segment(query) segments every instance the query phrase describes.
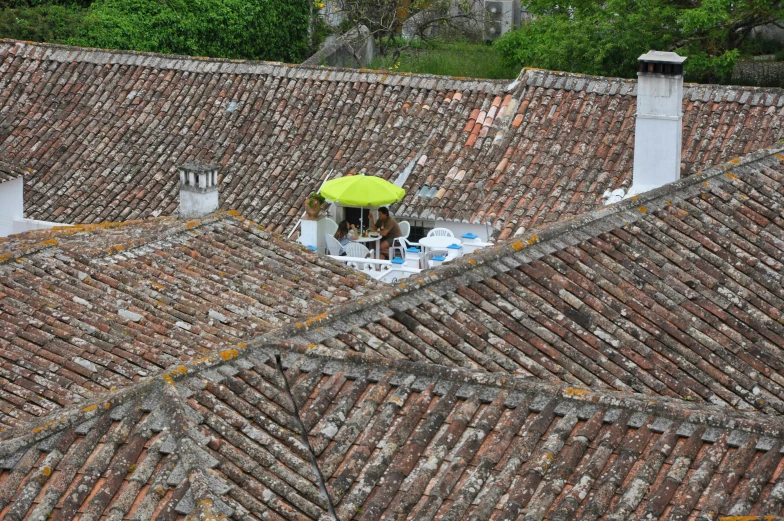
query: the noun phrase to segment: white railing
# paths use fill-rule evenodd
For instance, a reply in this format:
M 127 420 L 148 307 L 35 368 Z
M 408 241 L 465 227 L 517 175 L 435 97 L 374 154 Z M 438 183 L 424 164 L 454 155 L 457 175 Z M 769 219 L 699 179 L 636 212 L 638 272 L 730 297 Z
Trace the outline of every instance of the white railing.
M 420 273 L 422 270 L 399 264 L 394 264 L 387 260 L 376 259 L 345 256 L 336 256 L 330 255 L 329 257 L 353 269 L 356 269 L 376 279 L 391 283 L 414 274 Z

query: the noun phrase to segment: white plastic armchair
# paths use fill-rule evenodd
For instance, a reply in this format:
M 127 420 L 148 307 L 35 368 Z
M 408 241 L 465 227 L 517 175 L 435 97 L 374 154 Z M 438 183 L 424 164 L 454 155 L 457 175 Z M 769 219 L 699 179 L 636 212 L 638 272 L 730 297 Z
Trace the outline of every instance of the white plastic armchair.
M 325 233 L 329 233 L 329 234 L 334 236 L 338 229 L 338 225 L 333 219 L 329 218 L 325 218 Z
M 403 259 L 407 258 L 406 257 L 406 252 L 410 244 L 405 237 L 398 237 L 393 240 L 393 244 L 389 250 L 390 256 L 390 260 L 397 256 Z
M 408 239 L 410 232 L 410 223 L 406 221 L 403 221 L 398 223 L 401 233 L 401 237 L 405 239 Z
M 444 228 L 434 228 L 428 232 L 427 237 L 439 236 L 440 237 L 455 237 L 452 231 L 448 229 Z
M 362 244 L 353 242 L 349 242 L 343 249 L 348 257 L 362 258 L 366 258 L 373 253 L 373 250 L 369 250 Z M 357 263 L 357 269 L 364 270 L 366 266 L 362 263 Z
M 410 223 L 406 221 L 399 222 L 399 227 L 401 232 L 401 236 L 394 239 L 390 249 L 390 259 L 395 257 L 394 252 L 399 250 L 401 258 L 405 259 L 405 252 L 409 246 L 408 239 L 410 232 Z
M 325 239 L 329 255 L 339 256 L 341 254 L 343 247 L 339 241 L 335 239 L 333 235 L 329 234 L 325 234 Z

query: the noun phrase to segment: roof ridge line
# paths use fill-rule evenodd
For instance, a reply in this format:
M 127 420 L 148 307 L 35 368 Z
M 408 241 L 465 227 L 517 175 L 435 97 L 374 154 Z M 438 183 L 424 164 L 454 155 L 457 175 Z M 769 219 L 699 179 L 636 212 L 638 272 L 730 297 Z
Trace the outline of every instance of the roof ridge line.
M 364 81 L 373 82 L 368 76 L 376 76 L 375 82 L 390 85 L 401 85 L 408 86 L 415 81 L 457 81 L 474 84 L 475 90 L 483 90 L 483 84 L 492 85 L 500 94 L 509 79 L 470 78 L 419 73 L 411 73 L 363 68 L 349 68 L 268 61 L 168 54 L 139 51 L 83 47 L 0 38 L 0 44 L 19 49 L 16 53 L 26 58 L 33 53 L 23 48 L 41 49 L 41 54 L 35 58 L 61 62 L 79 61 L 100 64 L 111 64 L 147 66 L 192 72 L 222 72 L 242 74 L 267 74 L 297 78 L 301 77 L 295 71 L 309 71 L 320 79 L 330 79 L 334 81 L 360 81 L 353 78 L 346 78 L 340 75 L 350 74 L 367 76 Z M 206 63 L 208 70 L 201 70 Z M 145 61 L 155 61 L 158 63 L 145 63 Z M 198 63 L 198 67 L 190 66 Z
M 685 423 L 696 423 L 774 436 L 784 437 L 784 426 L 778 417 L 762 414 L 756 411 L 742 411 L 705 402 L 680 401 L 674 398 L 606 390 L 599 391 L 512 374 L 475 371 L 466 368 L 385 358 L 352 351 L 337 350 L 312 344 L 306 345 L 277 338 L 265 333 L 251 344 L 243 343 L 214 352 L 185 364 L 170 367 L 161 373 L 143 379 L 129 386 L 97 395 L 82 403 L 58 410 L 20 426 L 0 431 L 0 460 L 16 452 L 63 430 L 91 420 L 109 409 L 121 407 L 130 400 L 160 391 L 181 397 L 177 384 L 183 380 L 220 367 L 234 359 L 254 354 L 262 354 L 273 360 L 276 354 L 315 357 L 331 361 L 370 365 L 390 370 L 439 378 L 468 385 L 492 387 L 534 395 L 545 394 L 549 396 L 610 408 L 621 408 L 647 414 L 654 414 Z
M 306 345 L 288 341 L 280 342 L 268 342 L 257 349 L 275 351 L 276 347 L 285 349 L 282 354 L 292 353 L 329 360 L 370 365 L 409 373 L 432 376 L 471 385 L 494 387 L 533 394 L 542 394 L 612 408 L 623 408 L 650 414 L 657 414 L 686 423 L 701 423 L 713 426 L 744 430 L 776 436 L 784 436 L 784 428 L 779 417 L 765 414 L 755 411 L 745 411 L 706 402 L 696 402 L 664 396 L 649 396 L 644 394 L 610 390 L 594 390 L 565 383 L 555 383 L 537 378 L 511 374 L 476 371 L 462 367 L 450 367 L 438 364 L 386 358 L 353 351 L 344 351 L 321 346 Z
M 577 243 L 586 238 L 595 236 L 616 227 L 618 222 L 629 223 L 634 222 L 651 210 L 657 210 L 672 204 L 673 200 L 689 197 L 704 187 L 731 182 L 735 172 L 744 175 L 740 171 L 749 165 L 784 152 L 784 141 L 774 146 L 742 156 L 647 192 L 577 216 L 570 219 L 535 228 L 518 240 L 511 240 L 497 246 L 480 249 L 469 255 L 456 259 L 445 265 L 408 278 L 389 289 L 383 289 L 355 300 L 335 309 L 280 328 L 276 331 L 282 338 L 289 339 L 303 335 L 308 341 L 317 342 L 326 337 L 321 329 L 341 319 L 360 316 L 360 320 L 347 320 L 353 326 L 368 323 L 361 315 L 368 316 L 368 308 L 390 303 L 397 299 L 404 305 L 392 306 L 397 311 L 403 311 L 413 306 L 402 302 L 408 296 L 413 302 L 412 293 L 420 291 L 439 293 L 453 288 L 453 281 L 460 278 L 467 283 L 501 273 L 549 253 Z M 420 302 L 430 298 L 419 296 Z
M 636 89 L 639 82 L 638 78 L 627 78 L 615 76 L 605 76 L 573 72 L 552 70 L 532 67 L 524 67 L 519 75 L 509 85 L 518 88 L 519 86 L 555 88 L 553 84 L 548 85 L 544 83 L 540 84 L 535 83 L 538 76 L 543 77 L 552 76 L 561 78 L 570 78 L 576 81 L 583 80 L 587 84 L 594 82 L 622 83 L 628 85 L 627 90 L 618 94 L 636 96 Z M 768 92 L 772 90 L 782 91 L 782 87 L 768 87 L 730 84 L 726 85 L 711 83 L 684 82 L 684 99 L 691 96 L 690 92 L 694 89 L 730 90 L 756 92 Z M 565 86 L 560 90 L 583 90 Z
M 34 230 L 0 239 L 0 247 L 14 245 L 14 241 L 28 237 L 32 239 L 39 235 L 42 240 L 29 245 L 21 244 L 16 245 L 18 250 L 0 255 L 0 264 L 7 263 L 38 252 L 47 248 L 60 245 L 60 239 L 80 233 L 95 233 L 103 230 L 118 229 L 145 223 L 172 221 L 172 226 L 166 228 L 160 233 L 153 236 L 144 236 L 129 242 L 120 242 L 104 248 L 96 248 L 85 251 L 79 255 L 94 258 L 98 258 L 141 246 L 169 237 L 183 233 L 219 221 L 232 218 L 239 218 L 239 214 L 233 210 L 225 211 L 219 210 L 204 217 L 196 219 L 178 219 L 168 216 L 117 222 L 110 221 L 93 224 L 81 224 L 70 226 L 56 226 L 50 229 L 42 230 Z

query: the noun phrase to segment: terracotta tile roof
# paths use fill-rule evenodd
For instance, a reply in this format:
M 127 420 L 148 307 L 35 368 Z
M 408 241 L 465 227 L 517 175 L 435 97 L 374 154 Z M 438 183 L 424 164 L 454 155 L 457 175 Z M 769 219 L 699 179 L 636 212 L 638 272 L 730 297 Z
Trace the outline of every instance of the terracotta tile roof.
M 27 172 L 14 165 L 1 160 L 0 161 L 0 183 L 16 179 L 23 176 L 27 174 Z
M 654 402 L 642 396 L 597 392 L 514 377 L 473 373 L 422 364 L 376 360 L 365 355 L 285 347 L 281 372 L 273 358 L 280 347 L 267 345 L 228 352 L 111 394 L 84 407 L 59 413 L 26 429 L 0 432 L 0 515 L 5 519 L 208 519 L 329 519 L 331 509 L 339 519 L 375 519 L 503 520 L 634 519 L 714 520 L 722 516 L 779 515 L 784 501 L 784 429 L 781 424 L 753 413 L 666 399 Z
M 301 214 L 302 201 L 332 171 L 334 176 L 364 170 L 393 179 L 408 173 L 404 186 L 409 194 L 395 212 L 409 217 L 440 218 L 492 224 L 504 239 L 540 224 L 571 217 L 600 206 L 603 192 L 629 181 L 631 175 L 636 82 L 632 81 L 524 69 L 516 82 L 480 80 L 158 55 L 0 41 L 0 153 L 35 170 L 27 182 L 26 211 L 32 218 L 69 223 L 94 223 L 174 214 L 177 210 L 176 167 L 193 159 L 223 166 L 223 205 L 275 231 L 291 230 Z M 686 174 L 775 143 L 782 135 L 781 121 L 784 93 L 781 89 L 690 85 L 684 97 L 683 160 Z
M 0 241 L 0 426 L 17 425 L 116 387 L 126 386 L 143 377 L 282 326 L 291 321 L 301 319 L 379 287 L 380 283 L 284 240 L 243 219 L 223 212 L 206 218 L 187 222 L 164 218 L 118 224 L 88 225 L 16 236 Z
M 393 292 L 350 304 L 308 325 L 288 326 L 282 334 L 292 340 L 372 353 L 378 356 L 529 376 L 588 387 L 677 397 L 778 414 L 784 413 L 784 289 L 784 145 L 778 145 L 640 196 L 563 223 L 533 231 L 522 240 L 470 256 L 401 285 Z

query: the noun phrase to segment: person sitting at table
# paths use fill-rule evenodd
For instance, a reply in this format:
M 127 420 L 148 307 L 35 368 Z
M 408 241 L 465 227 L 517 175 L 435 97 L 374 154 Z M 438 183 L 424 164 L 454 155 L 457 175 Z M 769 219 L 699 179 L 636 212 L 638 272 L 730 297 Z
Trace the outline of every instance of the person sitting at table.
M 389 250 L 393 243 L 394 239 L 403 236 L 397 222 L 393 217 L 389 215 L 389 211 L 387 207 L 380 207 L 378 211 L 378 219 L 374 221 L 372 214 L 369 210 L 370 224 L 370 231 L 379 233 L 382 237 L 380 241 L 380 247 L 381 259 L 387 259 Z
M 349 224 L 347 220 L 342 220 L 338 225 L 338 229 L 334 235 L 334 238 L 340 242 L 341 248 L 340 255 L 346 255 L 342 248 L 348 244 L 351 241 L 350 234 L 351 229 L 352 230 L 356 228 L 353 224 Z

